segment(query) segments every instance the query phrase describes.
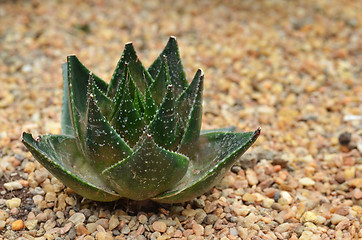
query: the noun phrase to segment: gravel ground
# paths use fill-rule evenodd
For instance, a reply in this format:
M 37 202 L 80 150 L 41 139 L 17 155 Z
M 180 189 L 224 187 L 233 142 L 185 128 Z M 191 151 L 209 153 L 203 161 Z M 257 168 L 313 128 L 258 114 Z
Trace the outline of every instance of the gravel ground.
M 362 6 L 360 1 L 351 0 L 271 1 L 196 1 L 178 1 L 174 5 L 153 1 L 131 3 L 123 1 L 0 1 L 0 239 L 87 239 L 293 239 L 362 239 L 362 88 L 361 79 L 362 45 Z M 195 200 L 181 204 L 163 205 L 150 202 L 140 203 L 124 200 L 113 203 L 100 203 L 83 199 L 64 186 L 33 159 L 19 140 L 22 131 L 27 131 L 35 135 L 60 132 L 60 116 L 62 88 L 61 65 L 67 54 L 75 53 L 93 72 L 105 79 L 109 79 L 127 41 L 133 41 L 143 63 L 148 66 L 162 49 L 170 35 L 177 36 L 186 72 L 190 79 L 199 67 L 205 70 L 204 116 L 203 125 L 205 129 L 235 125 L 239 131 L 250 131 L 262 125 L 263 132 L 256 144 L 234 167 L 218 186 Z

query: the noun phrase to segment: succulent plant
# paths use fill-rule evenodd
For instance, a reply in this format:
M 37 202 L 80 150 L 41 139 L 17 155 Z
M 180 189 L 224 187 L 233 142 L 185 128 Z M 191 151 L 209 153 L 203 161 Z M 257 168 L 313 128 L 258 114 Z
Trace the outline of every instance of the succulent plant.
M 35 158 L 56 177 L 79 194 L 90 199 L 100 201 L 112 201 L 123 197 L 135 200 L 149 199 L 159 202 L 171 203 L 187 201 L 200 195 L 212 188 L 221 179 L 234 163 L 256 140 L 260 133 L 260 128 L 253 132 L 233 133 L 233 128 L 201 131 L 202 107 L 202 97 L 204 74 L 199 68 L 189 86 L 181 62 L 176 39 L 171 36 L 164 50 L 148 69 L 143 66 L 137 56 L 132 43 L 127 43 L 109 84 L 91 72 L 73 55 L 67 56 L 67 62 L 62 65 L 64 87 L 61 126 L 62 135 L 45 135 L 34 140 L 31 134 L 23 133 L 22 141 Z

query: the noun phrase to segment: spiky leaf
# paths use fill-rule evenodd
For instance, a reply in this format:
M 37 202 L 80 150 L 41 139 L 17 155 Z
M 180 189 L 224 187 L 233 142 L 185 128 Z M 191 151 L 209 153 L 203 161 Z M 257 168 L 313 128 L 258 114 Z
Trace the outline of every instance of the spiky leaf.
M 103 176 L 108 179 L 111 185 L 119 194 L 135 200 L 141 200 L 148 199 L 169 189 L 179 181 L 184 175 L 187 169 L 189 159 L 185 156 L 172 152 L 168 151 L 157 146 L 152 139 L 151 136 L 146 136 L 143 141 L 142 145 L 138 147 L 134 154 L 104 171 Z
M 41 140 L 37 141 L 32 138 L 31 134 L 23 133 L 22 140 L 24 144 L 37 160 L 55 176 L 68 186 L 69 186 L 78 193 L 90 199 L 98 201 L 113 201 L 119 199 L 121 196 L 109 188 L 107 183 L 104 183 L 101 177 L 94 170 L 93 166 L 86 159 L 82 153 L 77 148 L 76 140 L 71 137 L 59 135 L 46 135 L 41 137 Z
M 171 84 L 175 87 L 175 94 L 176 98 L 186 89 L 188 85 L 183 67 L 182 65 L 176 38 L 172 36 L 169 40 L 166 46 L 162 52 L 159 56 L 147 70 L 154 79 L 158 75 L 162 68 L 162 62 L 165 55 L 169 68 L 169 72 Z
M 231 167 L 235 160 L 241 156 L 256 140 L 260 133 L 260 129 L 258 129 L 254 132 L 242 133 L 218 132 L 208 133 L 200 136 L 197 153 L 190 158 L 194 160 L 190 162 L 187 172 L 184 177 L 172 190 L 157 196 L 151 199 L 159 202 L 170 203 L 187 201 L 198 196 L 198 192 L 205 192 L 218 182 Z

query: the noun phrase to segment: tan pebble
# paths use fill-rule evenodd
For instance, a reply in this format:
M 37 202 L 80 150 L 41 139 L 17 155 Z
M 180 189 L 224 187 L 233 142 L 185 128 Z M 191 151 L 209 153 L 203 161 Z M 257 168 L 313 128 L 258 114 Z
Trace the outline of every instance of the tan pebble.
M 119 225 L 119 221 L 117 216 L 116 215 L 112 215 L 110 219 L 108 224 L 109 226 L 109 230 L 113 230 L 114 229 Z
M 29 173 L 34 172 L 35 168 L 35 164 L 33 162 L 29 162 L 25 165 L 24 172 Z
M 10 208 L 10 209 L 19 207 L 21 204 L 21 199 L 19 198 L 13 198 L 9 200 L 5 200 L 7 201 L 5 202 L 7 207 Z
M 347 217 L 339 215 L 340 214 L 332 214 L 332 216 L 330 220 L 331 220 L 331 223 L 335 225 L 346 219 L 347 219 Z
M 85 227 L 83 223 L 77 223 L 79 224 L 75 225 L 75 228 L 78 236 L 85 235 L 89 235 L 90 233 L 86 227 Z
M 17 231 L 22 230 L 24 226 L 24 224 L 22 220 L 17 220 L 13 222 L 11 226 L 12 230 Z
M 189 217 L 194 217 L 196 214 L 197 213 L 196 210 L 192 209 L 186 209 L 182 211 L 182 215 Z
M 0 209 L 0 220 L 6 220 L 9 216 L 9 214 L 3 210 Z
M 45 226 L 43 226 L 46 231 L 53 229 L 56 225 L 56 222 L 53 220 L 47 220 L 44 225 Z
M 76 203 L 75 199 L 72 197 L 66 197 L 65 200 L 66 203 L 71 206 L 74 206 Z
M 45 198 L 41 195 L 35 195 L 34 197 L 33 195 L 33 200 L 36 205 L 39 205 L 43 200 Z
M 280 196 L 286 200 L 287 204 L 291 204 L 293 201 L 293 197 L 288 193 L 290 192 L 285 191 L 281 191 Z M 285 204 L 280 203 L 283 205 Z
M 357 205 L 354 205 L 352 208 L 353 211 L 357 212 L 357 214 L 362 215 L 362 207 Z
M 315 181 L 312 179 L 308 177 L 304 177 L 304 178 L 299 179 L 299 183 L 304 186 L 313 186 L 315 185 Z
M 217 207 L 217 203 L 215 202 L 209 202 L 205 205 L 204 209 L 206 213 L 210 213 L 214 211 Z
M 254 186 L 252 185 L 257 185 L 259 181 L 258 180 L 257 175 L 254 170 L 253 170 L 249 168 L 246 171 L 246 178 L 249 184 L 249 185 Z
M 335 230 L 343 230 L 349 226 L 350 224 L 348 223 L 350 223 L 349 219 L 345 219 L 343 220 L 336 225 Z
M 200 236 L 204 234 L 204 227 L 202 225 L 198 224 L 195 222 L 192 226 L 192 228 L 196 236 Z
M 152 225 L 153 229 L 158 232 L 163 233 L 167 230 L 167 227 L 165 223 L 161 221 L 155 221 Z
M 346 180 L 353 179 L 355 177 L 356 171 L 356 167 L 354 166 L 347 168 L 344 170 L 344 176 Z
M 174 238 L 181 238 L 182 236 L 182 232 L 180 230 L 176 230 L 173 235 Z
M 32 230 L 36 228 L 38 221 L 39 220 L 33 219 L 32 220 L 28 220 L 24 222 L 25 227 L 29 230 Z
M 100 218 L 102 219 L 98 219 L 96 222 L 96 224 L 100 225 L 101 226 L 105 229 L 108 229 L 109 225 L 109 220 L 105 218 Z
M 76 213 L 74 214 L 67 220 L 73 223 L 75 225 L 77 225 L 79 223 L 83 223 L 85 221 L 85 217 L 83 213 Z
M 16 181 L 12 182 L 3 183 L 5 184 L 3 185 L 7 191 L 9 191 L 18 190 L 23 188 L 23 186 L 20 182 Z
M 92 236 L 88 235 L 89 236 L 85 236 L 84 238 L 81 239 L 84 240 L 94 240 L 96 239 Z M 115 236 L 117 237 L 114 239 L 122 240 L 120 239 L 124 240 L 124 238 L 119 237 L 121 236 Z
M 192 235 L 193 235 L 193 230 L 192 229 L 188 229 L 184 231 L 183 234 L 184 237 L 188 237 Z
M 361 189 L 357 188 L 353 190 L 352 193 L 352 197 L 357 200 L 358 200 L 362 199 L 362 193 Z
M 362 188 L 362 178 L 355 178 L 357 179 L 353 179 L 348 182 L 348 185 L 352 187 L 358 188 Z
M 42 212 L 40 213 L 36 216 L 36 219 L 40 222 L 45 222 L 47 220 L 47 216 L 48 217 L 46 213 Z
M 112 240 L 114 239 L 111 233 L 105 232 L 98 232 L 96 235 L 96 240 Z
M 300 236 L 299 240 L 310 240 L 313 236 L 313 232 L 306 230 L 307 231 L 303 231 L 301 236 Z
M 56 193 L 54 192 L 48 192 L 45 196 L 45 201 L 48 202 L 55 202 L 57 199 Z
M 350 207 L 348 206 L 341 206 L 339 207 L 338 207 L 334 213 L 342 216 L 345 216 L 349 214 L 349 211 Z
M 91 234 L 95 232 L 97 229 L 97 224 L 95 223 L 88 223 L 86 226 L 86 227 Z
M 246 193 L 245 193 L 242 198 L 243 201 L 248 202 L 255 202 L 257 198 L 254 194 Z
M 0 220 L 0 231 L 1 231 L 5 228 L 6 224 L 6 221 L 2 220 Z
M 320 215 L 318 215 L 311 211 L 306 211 L 303 215 L 301 219 L 301 222 L 311 222 L 315 224 L 319 225 L 323 224 L 326 220 L 326 218 Z
M 46 184 L 42 187 L 45 193 L 49 193 L 50 192 L 54 193 L 55 191 L 54 190 L 54 186 L 52 184 L 48 183 L 49 184 Z
M 35 178 L 38 183 L 41 183 L 45 181 L 45 179 L 49 178 L 48 177 L 48 172 L 45 170 L 35 170 Z
M 139 222 L 143 224 L 145 224 L 148 220 L 147 216 L 143 214 L 141 214 L 138 218 Z

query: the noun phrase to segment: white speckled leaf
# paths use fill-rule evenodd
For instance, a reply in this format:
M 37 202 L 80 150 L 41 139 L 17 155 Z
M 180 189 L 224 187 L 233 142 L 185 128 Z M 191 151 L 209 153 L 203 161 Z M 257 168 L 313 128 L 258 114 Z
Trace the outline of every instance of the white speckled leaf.
M 161 148 L 156 145 L 150 136 L 145 136 L 142 143 L 133 154 L 124 160 L 107 169 L 103 172 L 103 176 L 108 180 L 114 190 L 118 192 L 121 195 L 134 200 L 141 200 L 148 199 L 171 188 L 174 185 L 183 177 L 187 169 L 189 159 L 185 156 Z

